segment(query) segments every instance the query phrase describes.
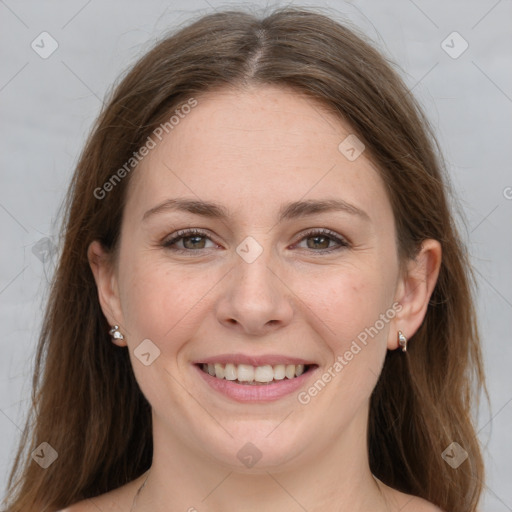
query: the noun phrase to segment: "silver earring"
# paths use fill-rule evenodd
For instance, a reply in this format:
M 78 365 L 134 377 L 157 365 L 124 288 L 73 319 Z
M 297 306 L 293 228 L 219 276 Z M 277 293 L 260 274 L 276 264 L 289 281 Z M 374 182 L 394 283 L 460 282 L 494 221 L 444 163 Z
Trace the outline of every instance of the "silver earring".
M 110 330 L 109 333 L 113 339 L 124 340 L 124 335 L 119 331 L 119 327 L 118 325 L 114 325 Z
M 406 352 L 407 348 L 407 341 L 408 341 L 404 334 L 399 329 L 398 334 L 398 342 L 403 352 Z

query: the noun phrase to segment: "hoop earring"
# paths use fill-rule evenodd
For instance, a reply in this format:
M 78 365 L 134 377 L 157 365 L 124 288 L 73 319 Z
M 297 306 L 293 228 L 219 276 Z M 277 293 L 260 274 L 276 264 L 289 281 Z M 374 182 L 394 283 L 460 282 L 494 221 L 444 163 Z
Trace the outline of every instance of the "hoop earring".
M 118 325 L 114 325 L 110 330 L 109 333 L 113 339 L 124 340 L 124 335 L 119 331 L 119 327 Z
M 402 348 L 402 352 L 406 352 L 407 348 L 407 341 L 408 341 L 405 335 L 399 330 L 397 335 L 398 339 L 399 346 Z

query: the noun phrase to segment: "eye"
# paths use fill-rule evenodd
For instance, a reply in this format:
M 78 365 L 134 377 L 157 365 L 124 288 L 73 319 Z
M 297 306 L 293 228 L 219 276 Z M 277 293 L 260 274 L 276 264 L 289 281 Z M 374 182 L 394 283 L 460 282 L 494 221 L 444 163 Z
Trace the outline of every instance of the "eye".
M 208 249 L 212 248 L 205 245 L 208 240 L 211 241 L 209 234 L 202 230 L 195 228 L 181 230 L 177 232 L 168 239 L 163 242 L 162 246 L 173 251 L 185 253 L 189 253 L 198 250 Z M 303 234 L 299 242 L 306 241 L 307 246 L 306 249 L 310 249 L 314 252 L 326 253 L 351 246 L 343 237 L 332 231 L 327 229 L 315 229 Z M 334 247 L 329 245 L 333 242 L 335 243 Z M 181 242 L 182 246 L 178 247 Z
M 206 239 L 210 239 L 207 233 L 198 229 L 185 229 L 179 231 L 169 239 L 164 241 L 162 245 L 167 248 L 179 252 L 188 252 L 201 249 L 209 249 L 205 247 Z M 178 242 L 182 242 L 182 247 L 174 247 Z
M 304 234 L 299 242 L 306 241 L 307 249 L 311 249 L 315 252 L 330 252 L 344 248 L 349 247 L 349 243 L 342 237 L 333 231 L 326 229 L 315 229 Z M 335 247 L 329 247 L 331 242 L 335 242 Z M 319 249 L 321 250 L 314 250 Z

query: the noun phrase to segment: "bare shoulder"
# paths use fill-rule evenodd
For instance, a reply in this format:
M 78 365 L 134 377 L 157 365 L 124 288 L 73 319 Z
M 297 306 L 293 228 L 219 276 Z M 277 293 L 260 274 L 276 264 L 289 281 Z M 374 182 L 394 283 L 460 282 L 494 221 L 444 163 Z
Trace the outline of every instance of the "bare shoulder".
M 437 506 L 430 502 L 416 496 L 412 496 L 411 499 L 409 508 L 405 507 L 403 512 L 445 512 Z
M 105 494 L 78 502 L 58 512 L 98 512 L 99 509 L 103 512 L 125 512 L 130 509 L 123 508 L 121 503 L 114 499 L 110 492 Z
M 379 485 L 383 491 L 389 503 L 392 504 L 394 510 L 402 512 L 445 512 L 437 506 L 430 502 L 420 497 L 404 493 L 385 485 L 379 480 Z
M 98 512 L 99 509 L 103 512 L 126 512 L 130 510 L 135 494 L 142 481 L 142 476 L 123 486 L 96 497 L 84 500 L 76 503 L 58 512 Z
M 417 496 L 406 494 L 396 491 L 398 494 L 396 497 L 396 501 L 399 508 L 400 512 L 445 512 L 434 504 L 424 499 Z

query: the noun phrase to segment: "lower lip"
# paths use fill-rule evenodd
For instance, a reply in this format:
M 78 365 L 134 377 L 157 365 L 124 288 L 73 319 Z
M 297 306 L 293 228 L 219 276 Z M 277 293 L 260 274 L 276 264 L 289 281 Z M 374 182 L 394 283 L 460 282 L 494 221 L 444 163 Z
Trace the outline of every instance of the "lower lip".
M 311 368 L 300 376 L 292 379 L 286 379 L 268 384 L 254 385 L 239 384 L 233 381 L 214 377 L 200 369 L 198 365 L 194 365 L 195 369 L 209 386 L 215 390 L 236 401 L 243 402 L 264 402 L 277 400 L 296 391 L 304 385 L 304 384 L 319 367 L 315 367 Z

